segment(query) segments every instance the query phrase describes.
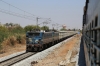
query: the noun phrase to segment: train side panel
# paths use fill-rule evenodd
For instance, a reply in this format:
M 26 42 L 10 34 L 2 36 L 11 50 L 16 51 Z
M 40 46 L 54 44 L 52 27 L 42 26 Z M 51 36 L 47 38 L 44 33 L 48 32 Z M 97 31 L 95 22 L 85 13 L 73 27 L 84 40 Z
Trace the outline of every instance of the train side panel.
M 84 9 L 84 13 L 83 18 L 84 16 L 83 21 L 83 35 L 84 49 L 85 53 L 86 61 L 87 66 L 100 66 L 100 0 L 86 0 L 86 4 Z
M 59 39 L 62 39 L 75 34 L 78 32 L 76 31 L 59 31 Z

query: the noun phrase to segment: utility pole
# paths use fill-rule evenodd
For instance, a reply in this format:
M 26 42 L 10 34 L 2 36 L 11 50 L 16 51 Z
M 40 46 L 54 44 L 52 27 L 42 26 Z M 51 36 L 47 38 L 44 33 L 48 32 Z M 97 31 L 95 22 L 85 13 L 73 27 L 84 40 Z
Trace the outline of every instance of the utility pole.
M 38 16 L 36 19 L 36 24 L 38 30 L 38 18 L 39 20 Z
M 42 18 L 37 17 L 36 20 L 36 26 L 37 30 L 38 28 L 39 23 L 38 25 L 38 19 L 44 19 Z M 46 21 L 48 20 L 45 21 L 47 22 L 43 22 L 43 25 L 46 24 L 50 23 Z M 50 21 L 51 21 L 50 18 L 44 18 L 47 19 Z
M 60 25 L 56 23 L 57 31 L 58 29 L 58 25 Z
M 44 30 L 46 30 L 45 27 L 48 23 L 49 25 L 49 22 L 45 21 L 44 23 L 43 21 Z
M 54 28 L 55 24 L 52 24 L 52 30 L 54 30 Z

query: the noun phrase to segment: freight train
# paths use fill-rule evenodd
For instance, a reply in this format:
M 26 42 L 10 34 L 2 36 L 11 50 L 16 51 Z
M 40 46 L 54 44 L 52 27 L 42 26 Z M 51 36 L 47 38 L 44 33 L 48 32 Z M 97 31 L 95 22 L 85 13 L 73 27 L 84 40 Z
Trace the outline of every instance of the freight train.
M 38 32 L 31 31 L 29 32 L 27 32 L 26 35 L 26 52 L 38 51 L 42 51 L 42 50 L 47 48 L 55 44 L 56 43 L 57 43 L 65 39 L 74 35 L 75 34 L 77 33 L 74 31 L 67 31 L 53 32 L 55 31 L 47 32 L 42 32 L 36 31 Z
M 100 18 L 99 20 L 100 16 L 100 0 L 86 0 L 86 4 L 84 8 L 83 21 L 83 38 L 84 50 L 85 54 L 86 64 L 88 66 L 100 66 Z

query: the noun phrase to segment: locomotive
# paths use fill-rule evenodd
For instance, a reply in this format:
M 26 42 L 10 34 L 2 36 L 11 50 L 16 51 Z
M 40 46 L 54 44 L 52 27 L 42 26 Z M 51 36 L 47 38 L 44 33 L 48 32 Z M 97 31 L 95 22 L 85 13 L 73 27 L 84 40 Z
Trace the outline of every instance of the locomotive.
M 26 35 L 26 49 L 27 53 L 29 51 L 40 51 L 44 49 L 45 48 L 50 47 L 48 46 L 53 45 L 53 43 L 58 41 L 59 39 L 59 33 L 57 32 L 36 32 L 30 31 L 32 32 L 27 32 Z
M 47 48 L 62 40 L 66 39 L 66 35 L 68 37 L 73 35 L 76 33 L 72 32 L 53 32 L 55 31 L 47 32 L 41 32 L 37 31 L 33 32 L 35 31 L 29 31 L 31 32 L 27 32 L 26 35 L 26 52 L 40 51 L 42 51 L 42 50 Z

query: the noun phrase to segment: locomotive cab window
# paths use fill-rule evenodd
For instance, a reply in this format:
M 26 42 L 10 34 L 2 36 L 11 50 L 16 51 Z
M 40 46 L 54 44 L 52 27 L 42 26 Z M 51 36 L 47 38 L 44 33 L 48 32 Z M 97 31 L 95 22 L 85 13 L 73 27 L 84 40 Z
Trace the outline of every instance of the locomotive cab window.
M 34 33 L 34 36 L 39 36 L 41 34 L 39 33 Z

